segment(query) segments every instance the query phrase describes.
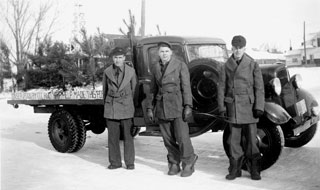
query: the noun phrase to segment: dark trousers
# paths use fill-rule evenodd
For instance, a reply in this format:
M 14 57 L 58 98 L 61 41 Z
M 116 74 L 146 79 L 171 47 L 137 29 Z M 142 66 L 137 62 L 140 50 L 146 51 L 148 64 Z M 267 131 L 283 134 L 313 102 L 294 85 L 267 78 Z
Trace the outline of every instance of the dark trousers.
M 189 164 L 193 162 L 195 156 L 194 151 L 189 134 L 189 128 L 187 123 L 182 120 L 182 118 L 176 118 L 172 120 L 160 120 L 159 122 L 160 128 L 165 146 L 168 152 L 167 157 L 169 163 L 174 164 L 180 164 L 180 162 L 187 164 Z
M 135 152 L 133 138 L 130 131 L 132 126 L 132 120 L 131 118 L 129 119 L 115 120 L 107 119 L 108 135 L 109 158 L 109 160 L 110 164 L 116 166 L 121 166 L 122 165 L 121 158 L 121 154 L 119 141 L 120 135 L 120 127 L 124 128 L 123 129 L 124 143 L 124 160 L 126 165 L 130 165 L 134 164 L 135 156 Z
M 246 157 L 250 159 L 251 158 L 256 155 L 259 154 L 259 150 L 257 146 L 256 141 L 257 127 L 255 123 L 249 124 L 234 124 L 230 123 L 230 135 L 228 139 L 228 143 L 230 147 L 230 155 L 233 159 L 237 160 L 242 156 L 245 154 Z

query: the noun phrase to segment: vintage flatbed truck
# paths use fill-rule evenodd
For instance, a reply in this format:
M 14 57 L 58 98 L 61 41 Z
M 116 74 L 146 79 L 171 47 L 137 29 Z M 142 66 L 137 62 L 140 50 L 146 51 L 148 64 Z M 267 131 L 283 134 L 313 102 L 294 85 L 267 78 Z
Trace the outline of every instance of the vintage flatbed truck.
M 190 137 L 198 136 L 208 131 L 216 132 L 223 130 L 223 144 L 227 155 L 229 155 L 228 149 L 226 149 L 229 130 L 227 123 L 218 117 L 217 102 L 217 82 L 221 65 L 227 60 L 228 56 L 225 42 L 221 39 L 217 38 L 166 36 L 157 36 L 144 38 L 137 40 L 119 40 L 118 45 L 129 46 L 130 50 L 128 56 L 138 75 L 139 87 L 134 99 L 136 110 L 132 130 L 132 135 L 137 135 L 141 127 L 146 127 L 146 131 L 140 132 L 140 135 L 160 136 L 158 123 L 150 123 L 145 116 L 145 105 L 144 100 L 148 92 L 150 79 L 150 66 L 158 61 L 157 50 L 157 42 L 167 40 L 172 44 L 174 55 L 185 62 L 189 66 L 191 86 L 193 97 L 193 118 L 189 121 Z M 301 147 L 310 141 L 316 132 L 319 119 L 319 107 L 317 102 L 310 93 L 300 87 L 300 75 L 290 76 L 285 63 L 277 63 L 269 65 L 261 65 L 265 88 L 265 112 L 258 125 L 257 144 L 262 154 L 261 165 L 261 170 L 267 169 L 274 164 L 279 157 L 283 146 L 294 147 Z M 104 132 L 106 127 L 103 115 L 103 105 L 102 92 L 98 90 L 88 90 L 86 91 L 62 91 L 42 93 L 33 93 L 17 92 L 12 94 L 12 99 L 7 102 L 17 108 L 19 104 L 32 106 L 35 113 L 51 113 L 48 125 L 48 132 L 51 143 L 58 152 L 75 152 L 81 149 L 86 142 L 86 131 L 90 130 L 97 135 Z

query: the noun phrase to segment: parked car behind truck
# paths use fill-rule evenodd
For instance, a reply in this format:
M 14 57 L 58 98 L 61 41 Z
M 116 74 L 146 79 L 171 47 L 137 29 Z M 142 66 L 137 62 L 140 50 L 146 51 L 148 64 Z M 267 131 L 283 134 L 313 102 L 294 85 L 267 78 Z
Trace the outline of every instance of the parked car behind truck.
M 158 41 L 167 41 L 171 43 L 174 55 L 186 63 L 190 72 L 190 79 L 193 98 L 193 118 L 189 121 L 190 137 L 197 136 L 209 131 L 215 132 L 223 130 L 223 144 L 226 148 L 229 131 L 227 123 L 218 117 L 217 99 L 217 83 L 221 66 L 227 60 L 228 56 L 226 45 L 222 39 L 216 38 L 165 36 L 158 36 L 129 41 L 121 45 L 130 46 L 129 58 L 138 75 L 139 85 L 134 100 L 136 110 L 132 135 L 138 134 L 140 127 L 146 127 L 145 131 L 141 132 L 140 135 L 160 136 L 158 123 L 151 123 L 145 115 L 146 110 L 144 101 L 149 89 L 150 77 L 150 67 L 158 61 L 157 46 Z M 300 147 L 309 142 L 314 137 L 319 119 L 319 107 L 317 102 L 310 93 L 299 86 L 300 75 L 295 75 L 291 77 L 285 64 L 281 63 L 270 64 L 261 66 L 265 88 L 265 113 L 258 124 L 257 143 L 260 151 L 263 155 L 261 160 L 262 170 L 266 169 L 273 165 L 279 157 L 283 146 Z M 48 125 L 49 138 L 54 148 L 60 152 L 75 152 L 81 149 L 86 139 L 86 131 L 90 130 L 94 133 L 101 134 L 106 128 L 103 116 L 103 100 L 101 91 L 85 91 L 76 93 L 72 92 L 62 92 L 60 96 L 49 96 L 41 99 L 42 95 L 34 97 L 27 93 L 22 94 L 16 93 L 8 103 L 14 105 L 23 104 L 33 106 L 35 113 L 51 113 Z M 227 155 L 230 153 L 225 149 Z

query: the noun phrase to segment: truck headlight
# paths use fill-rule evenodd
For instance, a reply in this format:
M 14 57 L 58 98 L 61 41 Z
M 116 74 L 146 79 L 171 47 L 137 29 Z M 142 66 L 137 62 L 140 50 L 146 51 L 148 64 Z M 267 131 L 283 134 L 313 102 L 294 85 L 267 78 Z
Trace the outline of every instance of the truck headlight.
M 312 114 L 315 116 L 319 115 L 320 111 L 320 107 L 318 106 L 314 107 L 312 107 L 311 110 Z
M 293 86 L 297 89 L 301 88 L 302 78 L 300 74 L 296 74 L 292 77 L 291 81 L 292 79 L 292 82 Z
M 270 83 L 274 91 L 277 95 L 280 95 L 281 94 L 282 86 L 281 88 L 281 83 L 279 78 L 275 78 L 271 80 Z

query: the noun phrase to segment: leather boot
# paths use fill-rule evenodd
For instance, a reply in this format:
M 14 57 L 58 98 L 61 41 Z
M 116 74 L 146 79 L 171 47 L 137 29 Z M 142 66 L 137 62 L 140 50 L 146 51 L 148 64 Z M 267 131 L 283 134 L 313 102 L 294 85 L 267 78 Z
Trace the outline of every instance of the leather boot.
M 234 180 L 237 177 L 241 177 L 242 173 L 241 174 L 241 170 L 243 159 L 243 157 L 242 157 L 237 160 L 233 159 L 234 158 L 229 158 L 229 161 L 230 165 L 228 169 L 229 170 L 229 174 L 226 177 L 226 179 L 230 180 Z
M 251 158 L 251 169 L 250 171 L 251 175 L 251 179 L 254 180 L 261 180 L 260 171 L 260 158 L 261 158 L 260 154 L 256 156 L 253 156 L 252 160 Z
M 175 175 L 179 173 L 180 171 L 181 170 L 179 165 L 177 164 L 175 164 L 169 163 L 169 168 L 168 175 Z
M 194 166 L 198 158 L 197 154 L 196 156 L 195 154 L 194 160 L 189 164 L 187 164 L 183 163 L 183 169 L 181 173 L 181 177 L 186 177 L 190 176 L 194 173 L 195 169 L 194 171 Z

